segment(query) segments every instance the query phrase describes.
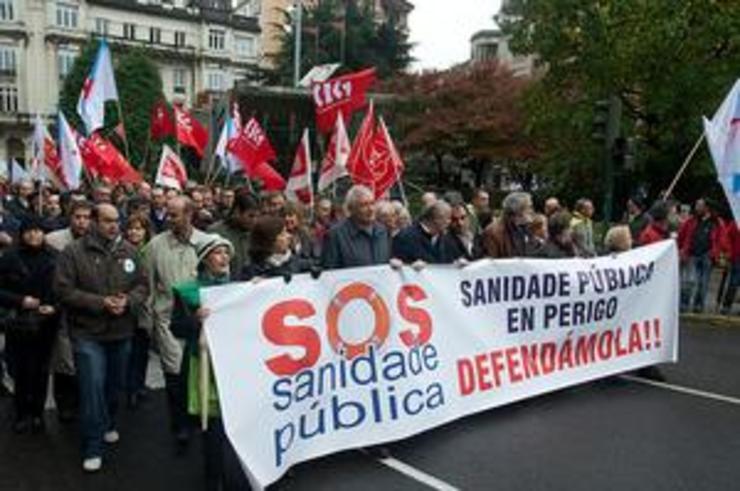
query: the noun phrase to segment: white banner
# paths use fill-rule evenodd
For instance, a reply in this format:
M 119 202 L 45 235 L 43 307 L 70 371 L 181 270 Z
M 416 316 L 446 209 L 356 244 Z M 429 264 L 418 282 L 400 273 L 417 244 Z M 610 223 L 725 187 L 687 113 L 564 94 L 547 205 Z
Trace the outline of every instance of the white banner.
M 476 262 L 463 269 L 430 266 L 419 273 L 408 268 L 395 272 L 388 266 L 326 272 L 317 280 L 301 274 L 286 285 L 282 278 L 210 288 L 204 291 L 205 305 L 213 310 L 205 326 L 212 354 L 226 432 L 255 483 L 264 486 L 278 479 L 292 464 L 338 451 L 401 439 L 470 414 L 582 382 L 662 362 L 677 361 L 679 274 L 675 242 L 666 241 L 618 255 L 586 260 L 544 260 L 520 259 Z

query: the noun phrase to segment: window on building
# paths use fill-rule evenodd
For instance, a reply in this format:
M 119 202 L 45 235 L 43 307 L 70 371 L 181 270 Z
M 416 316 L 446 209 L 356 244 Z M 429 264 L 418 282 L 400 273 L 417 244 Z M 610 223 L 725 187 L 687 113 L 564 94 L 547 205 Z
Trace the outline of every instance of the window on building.
M 110 20 L 101 18 L 95 18 L 95 33 L 101 36 L 106 36 L 109 34 L 110 24 Z
M 123 37 L 127 39 L 134 40 L 136 39 L 136 27 L 134 24 L 128 23 L 124 23 L 123 26 Z
M 60 47 L 57 54 L 58 62 L 58 72 L 60 79 L 65 78 L 71 71 L 75 61 L 78 55 L 77 51 L 71 48 L 65 47 Z
M 225 48 L 225 31 L 214 29 L 210 29 L 209 32 L 209 48 L 213 50 L 219 51 L 223 51 Z
M 174 36 L 175 42 L 175 46 L 177 47 L 181 47 L 185 46 L 186 34 L 185 32 L 181 31 L 175 31 Z
M 11 85 L 0 85 L 0 113 L 14 113 L 18 111 L 18 92 L 17 87 Z
M 207 72 L 206 85 L 206 90 L 217 91 L 222 91 L 226 89 L 226 80 L 225 76 L 223 72 L 214 70 Z
M 78 6 L 64 3 L 57 3 L 56 8 L 56 26 L 68 29 L 76 29 L 78 25 Z
M 16 71 L 16 48 L 12 46 L 0 45 L 0 74 L 10 75 L 14 75 Z
M 254 38 L 250 37 L 243 37 L 239 36 L 235 38 L 235 50 L 238 56 L 245 57 L 255 57 L 255 42 Z
M 186 93 L 186 70 L 182 68 L 175 68 L 173 74 L 173 90 L 175 93 L 182 94 Z
M 14 4 L 15 0 L 0 0 L 0 21 L 12 21 L 15 19 Z
M 161 29 L 156 27 L 151 27 L 150 30 L 150 43 L 155 44 L 160 44 L 161 42 Z

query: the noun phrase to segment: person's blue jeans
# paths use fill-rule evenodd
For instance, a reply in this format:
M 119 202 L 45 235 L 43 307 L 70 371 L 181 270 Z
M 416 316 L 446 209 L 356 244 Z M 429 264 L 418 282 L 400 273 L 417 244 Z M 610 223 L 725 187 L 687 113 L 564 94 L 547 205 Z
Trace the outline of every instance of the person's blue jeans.
M 703 312 L 705 308 L 705 302 L 708 290 L 712 266 L 712 262 L 709 256 L 691 256 L 683 266 L 681 273 L 682 284 L 681 295 L 681 310 L 685 312 L 689 311 L 693 308 L 694 312 Z
M 115 419 L 119 394 L 124 388 L 126 372 L 131 343 L 129 339 L 117 341 L 96 341 L 77 339 L 74 344 L 75 363 L 77 368 L 80 392 L 80 420 L 83 458 L 101 457 L 103 452 L 105 432 L 115 429 Z

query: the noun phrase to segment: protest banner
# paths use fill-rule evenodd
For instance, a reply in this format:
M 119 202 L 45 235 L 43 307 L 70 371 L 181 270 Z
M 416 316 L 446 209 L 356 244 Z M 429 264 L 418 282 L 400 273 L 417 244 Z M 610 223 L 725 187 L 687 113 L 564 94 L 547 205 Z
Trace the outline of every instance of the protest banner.
M 591 259 L 545 260 L 536 259 L 482 260 L 461 269 L 451 266 L 428 267 L 419 273 L 407 267 L 397 272 L 386 266 L 324 272 L 317 280 L 302 274 L 286 284 L 282 278 L 204 289 L 205 306 L 213 311 L 205 323 L 227 433 L 254 484 L 263 487 L 275 481 L 293 464 L 338 451 L 401 439 L 476 412 L 598 378 L 677 359 L 678 339 L 678 258 L 674 241 L 666 241 L 618 255 Z

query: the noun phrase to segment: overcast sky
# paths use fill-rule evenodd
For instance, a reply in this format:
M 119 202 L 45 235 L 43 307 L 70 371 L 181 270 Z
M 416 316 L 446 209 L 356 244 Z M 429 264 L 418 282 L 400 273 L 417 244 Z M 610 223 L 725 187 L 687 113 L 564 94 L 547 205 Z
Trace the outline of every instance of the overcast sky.
M 409 18 L 411 41 L 417 44 L 412 54 L 417 60 L 414 68 L 434 68 L 443 69 L 460 62 L 468 60 L 470 56 L 470 38 L 478 30 L 496 28 L 492 17 L 500 9 L 500 0 L 411 0 L 415 7 Z

